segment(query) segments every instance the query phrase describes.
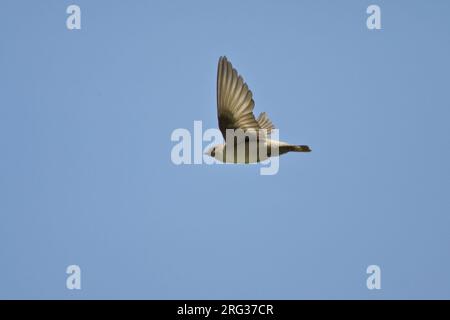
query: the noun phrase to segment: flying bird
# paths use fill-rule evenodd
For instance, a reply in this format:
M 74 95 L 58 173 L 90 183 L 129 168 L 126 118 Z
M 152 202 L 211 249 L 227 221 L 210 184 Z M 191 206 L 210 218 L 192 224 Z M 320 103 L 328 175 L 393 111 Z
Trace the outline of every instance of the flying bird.
M 210 148 L 205 154 L 206 154 L 222 162 L 237 163 L 253 163 L 266 160 L 272 156 L 281 155 L 290 152 L 309 152 L 312 150 L 306 145 L 294 145 L 284 142 L 271 139 L 270 136 L 271 130 L 276 129 L 264 111 L 256 119 L 253 110 L 255 105 L 252 93 L 243 79 L 233 67 L 230 61 L 224 56 L 219 58 L 217 76 L 217 111 L 219 128 L 225 140 L 225 143 L 216 145 Z M 243 137 L 236 134 L 237 138 L 230 136 L 227 140 L 227 132 L 231 133 L 236 132 L 244 132 Z M 232 156 L 227 157 L 227 151 L 232 150 Z M 254 143 L 253 148 L 250 144 Z

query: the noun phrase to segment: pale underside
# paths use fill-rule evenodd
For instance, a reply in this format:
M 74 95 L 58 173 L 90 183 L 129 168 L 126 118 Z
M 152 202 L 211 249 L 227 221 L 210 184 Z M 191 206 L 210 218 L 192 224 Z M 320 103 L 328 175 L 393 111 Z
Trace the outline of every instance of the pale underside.
M 269 139 L 256 139 L 248 138 L 250 139 L 245 139 L 241 142 L 237 143 L 229 143 L 220 145 L 216 147 L 215 158 L 220 161 L 226 163 L 237 163 L 244 164 L 261 162 L 266 160 L 271 157 L 280 155 L 288 152 L 288 144 L 283 142 Z

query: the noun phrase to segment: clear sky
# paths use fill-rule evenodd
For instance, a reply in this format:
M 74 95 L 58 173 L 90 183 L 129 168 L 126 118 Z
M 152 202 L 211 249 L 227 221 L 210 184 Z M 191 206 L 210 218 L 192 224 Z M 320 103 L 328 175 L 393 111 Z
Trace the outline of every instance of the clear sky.
M 450 298 L 450 89 L 450 35 L 450 1 L 235 1 L 15 1 L 0 1 L 0 298 L 80 298 L 195 299 L 414 298 Z M 193 129 L 194 120 L 202 120 L 204 128 L 216 127 L 216 66 L 220 55 L 227 55 L 254 92 L 256 114 L 265 110 L 287 142 L 310 145 L 313 153 L 281 156 L 278 175 L 260 176 L 258 166 L 174 165 L 170 159 L 172 130 L 179 128 Z M 66 6 L 75 3 L 82 8 L 81 30 L 66 29 Z M 82 271 L 82 290 L 66 289 L 67 265 L 78 264 Z M 380 5 L 382 30 L 366 29 L 366 8 L 372 3 Z M 381 290 L 366 289 L 366 267 L 375 263 L 381 267 Z

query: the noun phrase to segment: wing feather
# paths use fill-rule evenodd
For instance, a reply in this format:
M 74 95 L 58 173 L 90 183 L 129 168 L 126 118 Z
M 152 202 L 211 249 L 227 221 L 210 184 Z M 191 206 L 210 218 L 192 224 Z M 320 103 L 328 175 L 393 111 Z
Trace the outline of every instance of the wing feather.
M 226 57 L 220 57 L 218 65 L 217 84 L 217 105 L 219 128 L 225 138 L 226 136 L 226 129 L 241 129 L 245 131 L 251 129 L 257 130 L 260 129 L 265 129 L 269 131 L 274 127 L 265 113 L 260 114 L 256 121 L 253 111 L 255 105 L 252 93 L 243 79 L 233 67 Z

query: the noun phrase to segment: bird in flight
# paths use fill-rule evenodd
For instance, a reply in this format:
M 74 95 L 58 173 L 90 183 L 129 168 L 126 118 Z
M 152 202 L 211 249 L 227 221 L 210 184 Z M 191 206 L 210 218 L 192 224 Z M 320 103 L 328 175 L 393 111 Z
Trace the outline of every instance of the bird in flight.
M 264 111 L 256 119 L 253 112 L 254 104 L 252 93 L 243 79 L 233 67 L 231 63 L 224 56 L 219 58 L 217 76 L 217 108 L 219 128 L 225 140 L 225 143 L 216 145 L 210 148 L 205 154 L 206 154 L 222 162 L 231 163 L 254 163 L 266 160 L 272 156 L 281 155 L 290 152 L 309 152 L 312 150 L 306 145 L 294 145 L 284 142 L 271 139 L 270 136 L 271 130 L 276 129 Z

